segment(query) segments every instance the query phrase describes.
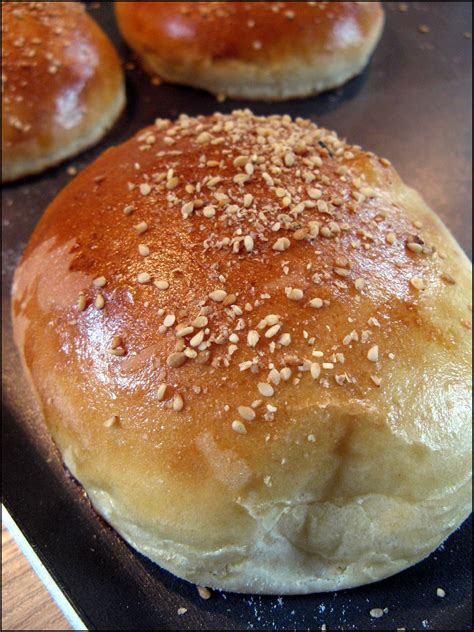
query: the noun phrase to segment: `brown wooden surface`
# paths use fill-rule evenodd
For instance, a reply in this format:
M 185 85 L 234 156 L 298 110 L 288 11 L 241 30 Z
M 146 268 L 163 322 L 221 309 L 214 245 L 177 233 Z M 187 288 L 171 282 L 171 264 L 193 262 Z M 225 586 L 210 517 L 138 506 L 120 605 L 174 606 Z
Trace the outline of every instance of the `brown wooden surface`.
M 6 528 L 2 524 L 2 630 L 71 630 L 71 627 L 22 553 Z

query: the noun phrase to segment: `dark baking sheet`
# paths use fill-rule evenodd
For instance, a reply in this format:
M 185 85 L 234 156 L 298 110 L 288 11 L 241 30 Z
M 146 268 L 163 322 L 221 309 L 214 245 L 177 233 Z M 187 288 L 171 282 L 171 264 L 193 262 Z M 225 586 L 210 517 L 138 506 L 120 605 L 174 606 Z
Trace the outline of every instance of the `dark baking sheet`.
M 207 602 L 200 599 L 194 587 L 168 574 L 129 548 L 92 510 L 80 487 L 65 472 L 39 420 L 39 415 L 24 380 L 12 342 L 9 293 L 14 266 L 37 220 L 58 191 L 71 179 L 67 167 L 82 169 L 108 146 L 120 142 L 157 117 L 175 117 L 178 113 L 202 114 L 248 106 L 258 113 L 289 113 L 309 118 L 392 160 L 405 180 L 418 188 L 445 221 L 470 256 L 472 247 L 471 150 L 471 51 L 472 7 L 470 2 L 409 2 L 408 12 L 401 12 L 398 3 L 386 3 L 387 22 L 383 39 L 369 68 L 364 74 L 337 91 L 311 99 L 280 104 L 218 102 L 205 93 L 180 87 L 155 86 L 133 63 L 133 58 L 118 38 L 110 3 L 88 3 L 90 11 L 112 38 L 127 64 L 128 106 L 118 125 L 100 145 L 63 165 L 34 178 L 4 188 L 2 196 L 3 258 L 3 501 L 27 539 L 89 629 L 193 629 L 272 629 L 285 630 L 318 629 L 325 623 L 328 629 L 408 629 L 471 630 L 471 521 L 466 522 L 439 550 L 423 563 L 382 582 L 350 591 L 301 597 L 256 597 L 217 593 Z M 389 608 L 381 619 L 370 618 L 371 608 Z M 436 596 L 437 586 L 447 591 L 444 600 Z M 426 23 L 431 31 L 423 35 L 417 28 Z M 189 609 L 183 616 L 176 615 L 180 606 Z

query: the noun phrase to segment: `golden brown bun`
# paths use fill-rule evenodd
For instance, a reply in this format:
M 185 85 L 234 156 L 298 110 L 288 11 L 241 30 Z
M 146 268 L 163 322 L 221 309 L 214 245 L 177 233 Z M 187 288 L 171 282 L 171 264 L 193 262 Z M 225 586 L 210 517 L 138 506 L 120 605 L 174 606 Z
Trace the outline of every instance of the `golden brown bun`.
M 124 39 L 137 54 L 146 69 L 168 81 L 205 89 L 215 94 L 235 98 L 276 100 L 309 96 L 340 85 L 362 71 L 380 38 L 385 17 L 379 2 L 115 2 L 117 20 Z
M 405 186 L 387 161 L 348 145 L 311 122 L 276 116 L 258 118 L 247 112 L 157 122 L 124 144 L 109 150 L 72 182 L 49 207 L 33 235 L 15 276 L 13 308 L 15 337 L 50 430 L 70 470 L 84 486 L 97 510 L 137 549 L 177 575 L 194 582 L 233 591 L 287 594 L 334 590 L 378 580 L 410 566 L 433 551 L 470 513 L 471 440 L 470 264 L 452 237 L 416 192 Z M 259 400 L 253 421 L 247 408 Z
M 9 181 L 39 172 L 79 152 L 98 141 L 117 119 L 125 103 L 124 81 L 119 59 L 109 40 L 79 2 L 2 2 L 2 182 Z

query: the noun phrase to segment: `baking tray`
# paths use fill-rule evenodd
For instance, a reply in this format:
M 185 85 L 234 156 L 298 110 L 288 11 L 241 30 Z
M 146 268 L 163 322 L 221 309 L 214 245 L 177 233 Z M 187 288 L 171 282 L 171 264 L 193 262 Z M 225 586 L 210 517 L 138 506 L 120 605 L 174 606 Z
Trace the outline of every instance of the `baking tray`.
M 39 414 L 24 379 L 12 341 L 10 315 L 10 286 L 15 264 L 43 210 L 71 178 L 71 167 L 81 170 L 109 146 L 121 142 L 158 117 L 174 117 L 183 112 L 193 115 L 250 107 L 258 114 L 284 113 L 311 118 L 319 124 L 334 129 L 349 140 L 392 160 L 405 180 L 417 188 L 448 225 L 468 254 L 472 253 L 471 142 L 471 49 L 472 7 L 470 2 L 410 2 L 406 11 L 396 3 L 385 3 L 387 19 L 384 36 L 367 71 L 344 87 L 315 98 L 278 104 L 219 102 L 203 92 L 168 85 L 155 86 L 138 67 L 118 35 L 110 3 L 88 3 L 88 8 L 116 45 L 126 64 L 128 105 L 117 126 L 99 146 L 42 175 L 5 187 L 2 194 L 3 260 L 2 308 L 3 322 L 3 502 L 33 550 L 88 629 L 129 630 L 244 630 L 311 630 L 326 624 L 328 629 L 405 629 L 472 630 L 471 600 L 472 572 L 471 560 L 472 526 L 470 519 L 429 558 L 403 573 L 369 586 L 336 593 L 281 598 L 237 595 L 215 592 L 207 602 L 199 598 L 195 587 L 170 575 L 134 551 L 95 514 L 80 487 L 66 473 L 39 418 Z M 388 608 L 382 619 L 371 618 L 371 608 Z M 435 593 L 439 586 L 447 592 L 444 600 Z M 420 33 L 419 26 L 428 25 L 429 33 Z M 187 608 L 185 615 L 177 615 L 178 608 Z

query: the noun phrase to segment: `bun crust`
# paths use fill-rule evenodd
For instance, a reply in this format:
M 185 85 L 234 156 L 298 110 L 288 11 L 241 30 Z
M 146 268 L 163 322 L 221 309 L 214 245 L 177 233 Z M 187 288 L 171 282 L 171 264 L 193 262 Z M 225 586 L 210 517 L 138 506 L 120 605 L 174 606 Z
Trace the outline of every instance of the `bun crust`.
M 416 192 L 406 187 L 388 161 L 344 143 L 333 133 L 289 116 L 258 117 L 241 110 L 230 115 L 160 120 L 121 146 L 110 149 L 66 187 L 47 210 L 33 234 L 14 279 L 13 300 L 14 335 L 49 428 L 68 468 L 85 488 L 98 512 L 134 547 L 180 577 L 203 585 L 242 592 L 290 594 L 337 590 L 379 580 L 409 566 L 428 555 L 469 515 L 471 504 L 471 265 L 453 238 Z
M 79 2 L 2 2 L 2 182 L 9 181 L 39 172 L 72 156 L 98 141 L 117 119 L 125 103 L 124 81 L 119 58 L 111 43 Z
M 115 8 L 119 27 L 125 40 L 137 54 L 146 69 L 168 81 L 205 89 L 215 94 L 233 98 L 275 100 L 309 96 L 340 85 L 362 71 L 380 38 L 385 17 L 379 2 L 140 2 L 115 2 Z

